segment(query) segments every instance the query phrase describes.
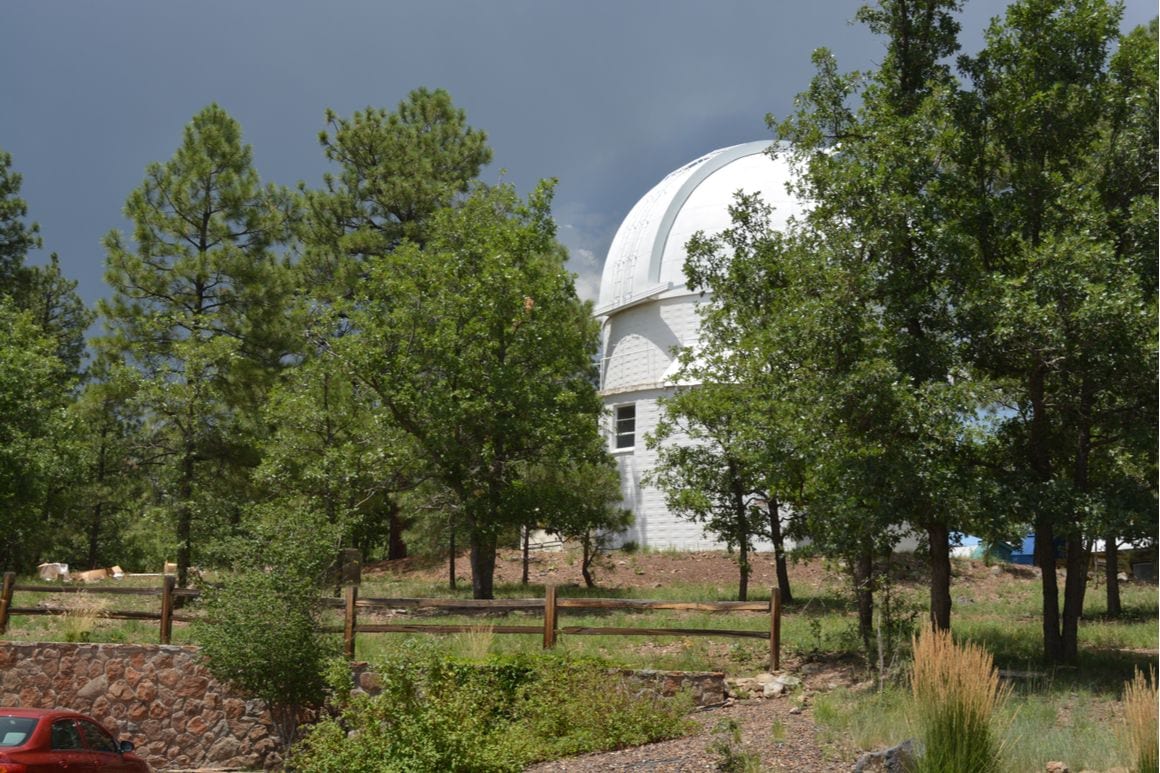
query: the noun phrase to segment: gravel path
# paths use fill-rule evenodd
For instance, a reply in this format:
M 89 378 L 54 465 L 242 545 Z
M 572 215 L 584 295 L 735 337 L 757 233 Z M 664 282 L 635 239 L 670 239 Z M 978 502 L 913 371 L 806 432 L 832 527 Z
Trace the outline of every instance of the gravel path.
M 741 742 L 732 747 L 739 752 L 760 754 L 760 771 L 817 771 L 821 773 L 850 771 L 857 755 L 851 751 L 838 749 L 819 743 L 808 705 L 801 714 L 790 714 L 795 704 L 785 699 L 735 701 L 730 705 L 697 713 L 693 716 L 700 728 L 695 734 L 679 739 L 612 752 L 591 754 L 534 765 L 526 773 L 587 773 L 601 771 L 646 771 L 650 773 L 716 770 L 723 759 L 722 752 L 710 748 L 729 737 L 724 733 L 713 731 L 721 723 L 732 719 L 741 730 Z

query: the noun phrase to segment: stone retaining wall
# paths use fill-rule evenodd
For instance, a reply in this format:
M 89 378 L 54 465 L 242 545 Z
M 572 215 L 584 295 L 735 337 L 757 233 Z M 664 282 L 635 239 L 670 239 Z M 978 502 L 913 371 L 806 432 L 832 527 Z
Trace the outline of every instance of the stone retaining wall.
M 39 708 L 69 708 L 93 715 L 117 737 L 133 741 L 138 754 L 155 770 L 176 770 L 196 768 L 237 769 L 272 769 L 281 764 L 275 732 L 262 700 L 248 699 L 218 682 L 199 661 L 196 646 L 0 642 L 0 705 Z M 669 697 L 682 689 L 691 693 L 697 706 L 720 705 L 726 698 L 724 674 L 659 671 L 611 670 L 648 689 Z M 376 694 L 379 680 L 365 663 L 353 663 L 352 667 L 357 689 Z
M 0 705 L 45 708 L 69 708 L 93 715 L 117 737 L 131 740 L 151 767 L 158 770 L 204 767 L 260 769 L 274 767 L 280 762 L 277 739 L 263 701 L 247 699 L 217 682 L 197 659 L 197 648 L 163 645 L 76 644 L 58 643 L 0 643 Z

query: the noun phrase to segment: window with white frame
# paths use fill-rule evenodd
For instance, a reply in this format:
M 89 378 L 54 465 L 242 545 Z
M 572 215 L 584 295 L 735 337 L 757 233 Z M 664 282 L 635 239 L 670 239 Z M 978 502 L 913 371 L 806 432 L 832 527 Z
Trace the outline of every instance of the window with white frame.
M 614 449 L 622 449 L 633 448 L 635 444 L 636 414 L 636 408 L 635 403 L 617 406 L 615 410 L 614 421 Z

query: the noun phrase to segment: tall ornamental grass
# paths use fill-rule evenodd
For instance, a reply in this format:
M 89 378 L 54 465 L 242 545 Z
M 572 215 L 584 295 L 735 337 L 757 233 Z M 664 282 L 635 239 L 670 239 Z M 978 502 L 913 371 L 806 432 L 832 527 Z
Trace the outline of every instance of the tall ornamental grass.
M 1000 746 L 992 726 L 992 719 L 1010 691 L 1000 684 L 998 672 L 989 653 L 981 647 L 972 644 L 956 645 L 948 631 L 925 629 L 913 642 L 914 660 L 912 682 L 912 693 L 923 750 L 917 762 L 920 771 L 935 773 L 985 773 L 999 769 Z
M 1125 683 L 1123 698 L 1125 725 L 1123 732 L 1124 741 L 1131 754 L 1132 770 L 1139 773 L 1157 771 L 1160 767 L 1160 730 L 1160 713 L 1158 709 L 1158 695 L 1155 670 L 1149 667 L 1149 678 L 1137 669 L 1133 680 Z

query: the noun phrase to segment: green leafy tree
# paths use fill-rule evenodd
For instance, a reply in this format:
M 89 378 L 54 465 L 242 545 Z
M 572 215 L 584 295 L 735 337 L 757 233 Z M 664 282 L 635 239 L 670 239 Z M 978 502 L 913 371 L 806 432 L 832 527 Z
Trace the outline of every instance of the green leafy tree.
M 748 599 L 748 582 L 751 571 L 750 558 L 756 540 L 769 537 L 768 490 L 759 444 L 751 441 L 739 416 L 745 405 L 744 386 L 735 384 L 703 383 L 693 388 L 683 389 L 663 401 L 663 416 L 655 432 L 646 439 L 649 448 L 657 452 L 657 463 L 648 480 L 663 492 L 668 507 L 676 513 L 703 525 L 705 531 L 723 542 L 730 552 L 736 551 L 739 571 L 738 600 Z M 668 443 L 674 436 L 683 436 L 688 442 Z
M 320 140 L 326 158 L 338 166 L 337 172 L 325 176 L 322 190 L 307 191 L 303 235 L 305 251 L 299 270 L 313 338 L 341 337 L 352 332 L 348 308 L 368 270 L 367 261 L 390 254 L 405 241 L 423 245 L 433 214 L 458 200 L 492 156 L 484 133 L 468 125 L 464 111 L 455 107 L 445 90 L 416 89 L 392 111 L 370 108 L 343 119 L 330 110 Z M 313 433 L 316 461 L 311 464 L 312 488 L 347 489 L 358 506 L 346 510 L 352 519 L 350 534 L 366 548 L 386 533 L 388 558 L 405 557 L 404 528 L 420 520 L 419 514 L 404 514 L 405 492 L 423 483 L 427 477 L 411 451 L 413 443 L 382 412 L 372 419 L 365 386 L 350 381 L 331 359 L 315 356 L 326 348 L 323 343 L 307 351 L 308 366 L 276 405 L 296 404 L 296 416 L 286 416 L 279 437 L 291 446 L 305 440 L 303 432 Z M 274 444 L 271 450 L 286 472 L 299 465 Z M 349 420 L 361 414 L 366 416 L 365 431 Z M 372 467 L 352 465 L 356 459 L 375 460 Z M 328 512 L 334 512 L 334 495 L 326 493 Z M 309 416 L 314 420 L 313 430 L 301 425 Z M 318 465 L 327 466 L 328 472 L 320 479 Z M 347 472 L 331 478 L 344 465 Z M 346 306 L 334 308 L 335 299 Z
M 847 438 L 847 461 L 868 474 L 859 476 L 874 507 L 892 510 L 899 520 L 924 531 L 931 568 L 930 616 L 935 627 L 949 628 L 951 611 L 949 539 L 952 531 L 966 527 L 971 480 L 962 463 L 974 454 L 968 423 L 985 398 L 983 385 L 966 377 L 955 291 L 964 281 L 961 234 L 945 225 L 953 219 L 944 159 L 953 127 L 949 119 L 957 85 L 946 61 L 958 48 L 957 0 L 924 0 L 918 3 L 885 1 L 858 13 L 871 30 L 886 37 L 886 55 L 878 69 L 850 80 L 820 67 L 813 89 L 799 100 L 799 111 L 777 128 L 782 138 L 793 142 L 792 156 L 801 172 L 801 198 L 815 203 L 803 219 L 836 287 L 821 289 L 821 297 L 853 303 L 846 316 L 852 327 L 836 353 L 816 352 L 837 400 L 828 400 L 829 426 Z
M 325 358 L 310 356 L 298 365 L 272 391 L 264 412 L 272 432 L 262 446 L 263 459 L 256 473 L 263 488 L 276 497 L 294 493 L 305 498 L 334 525 L 340 527 L 345 543 L 358 548 L 368 560 L 385 547 L 386 558 L 401 558 L 405 553 L 397 493 L 413 488 L 421 478 L 408 438 L 375 409 L 373 392 L 348 377 Z
M 530 480 L 525 492 L 528 501 L 520 508 L 527 513 L 534 513 L 538 521 L 531 526 L 539 526 L 565 540 L 579 545 L 581 549 L 581 573 L 587 588 L 596 587 L 593 568 L 613 543 L 617 535 L 633 524 L 632 512 L 621 506 L 622 495 L 618 470 L 603 448 L 603 439 L 599 438 L 601 449 L 593 449 L 589 457 L 569 464 L 557 459 L 546 465 L 540 465 L 537 471 L 529 476 Z M 527 556 L 525 551 L 524 584 L 527 584 Z
M 550 211 L 551 185 L 543 185 L 524 203 L 509 186 L 477 189 L 460 207 L 441 210 L 431 219 L 426 246 L 405 243 L 390 253 L 367 259 L 367 276 L 347 312 L 355 334 L 320 341 L 354 378 L 371 389 L 385 414 L 412 439 L 427 472 L 458 499 L 470 546 L 474 596 L 491 599 L 498 535 L 523 521 L 516 507 L 518 485 L 530 465 L 568 456 L 567 449 L 591 447 L 600 407 L 591 379 L 596 330 L 588 304 L 578 301 L 572 275 L 565 270 L 563 249 L 556 243 Z
M 296 210 L 293 198 L 278 188 L 260 185 L 249 146 L 242 144 L 240 126 L 221 108 L 213 104 L 194 116 L 173 159 L 148 166 L 144 183 L 130 195 L 124 211 L 135 227 L 131 244 L 116 230 L 106 237 L 107 278 L 114 295 L 99 305 L 109 333 L 97 343 L 105 354 L 133 366 L 132 390 L 141 421 L 137 442 L 143 464 L 148 464 L 157 493 L 157 506 L 174 523 L 179 582 L 184 586 L 200 529 L 236 521 L 255 459 L 254 444 L 261 431 L 258 410 L 286 355 L 296 348 L 286 312 L 291 285 L 289 272 L 277 250 L 288 241 Z
M 0 566 L 12 570 L 27 571 L 34 567 L 48 534 L 45 506 L 59 482 L 67 479 L 73 459 L 64 440 L 72 432 L 66 411 L 72 390 L 67 365 L 57 356 L 55 341 L 34 322 L 28 312 L 19 309 L 8 299 L 0 296 Z
M 960 105 L 961 143 L 956 154 L 977 275 L 959 302 L 976 367 L 1005 385 L 1006 410 L 993 437 L 994 458 L 1012 503 L 1031 521 L 1036 537 L 1036 564 L 1042 569 L 1044 654 L 1052 662 L 1075 660 L 1086 582 L 1086 533 L 1098 527 L 1091 515 L 1107 511 L 1106 495 L 1135 467 L 1155 465 L 1157 395 L 1155 116 L 1146 105 L 1155 101 L 1156 28 L 1134 33 L 1125 42 L 1124 55 L 1113 64 L 1109 54 L 1119 41 L 1120 7 L 1100 0 L 1026 0 L 1015 3 L 987 29 L 983 51 L 962 63 L 973 88 Z M 1057 539 L 1066 544 L 1066 575 L 1061 609 L 1054 545 Z

